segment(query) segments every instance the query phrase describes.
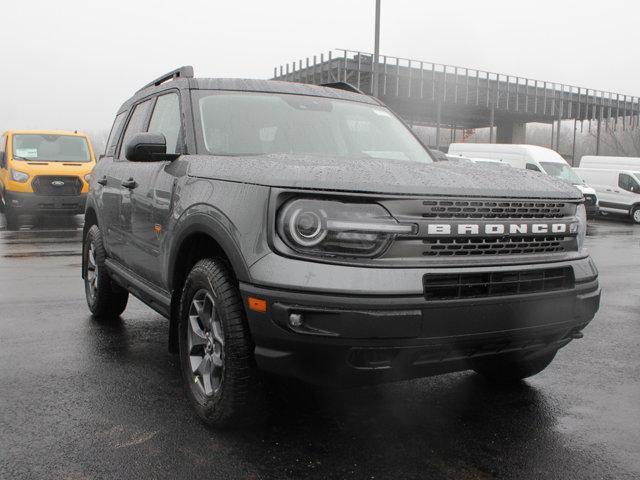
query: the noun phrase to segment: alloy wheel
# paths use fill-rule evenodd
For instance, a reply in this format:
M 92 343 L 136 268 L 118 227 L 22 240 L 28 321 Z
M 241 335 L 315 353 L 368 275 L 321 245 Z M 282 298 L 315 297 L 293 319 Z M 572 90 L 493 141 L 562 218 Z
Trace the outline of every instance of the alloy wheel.
M 96 259 L 96 253 L 95 246 L 92 241 L 90 244 L 86 262 L 87 268 L 86 274 L 85 276 L 89 291 L 89 296 L 92 302 L 95 301 L 98 287 L 98 267 Z
M 215 300 L 207 290 L 201 289 L 194 296 L 189 309 L 187 335 L 187 344 L 193 381 L 202 394 L 208 397 L 212 396 L 219 391 L 222 383 L 224 364 L 224 338 L 221 320 L 217 313 Z

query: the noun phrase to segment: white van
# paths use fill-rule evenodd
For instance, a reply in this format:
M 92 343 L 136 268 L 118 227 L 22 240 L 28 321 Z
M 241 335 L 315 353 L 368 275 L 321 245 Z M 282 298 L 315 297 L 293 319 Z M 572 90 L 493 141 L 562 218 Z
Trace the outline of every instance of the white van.
M 585 181 L 594 187 L 600 200 L 599 205 L 601 211 L 607 213 L 628 215 L 634 223 L 640 224 L 640 166 L 637 170 L 582 168 L 575 168 L 576 173 Z
M 582 156 L 580 163 L 580 168 L 599 169 L 614 169 L 623 170 L 640 171 L 640 158 L 636 157 L 597 156 Z
M 532 145 L 500 144 L 460 143 L 454 143 L 449 146 L 448 154 L 476 158 L 485 158 L 497 160 L 508 163 L 513 167 L 527 169 L 548 174 L 572 184 L 578 188 L 584 195 L 588 214 L 592 215 L 598 212 L 598 198 L 594 189 L 589 186 L 576 174 L 568 163 L 556 152 L 548 148 Z
M 470 158 L 470 161 L 476 164 L 493 166 L 495 165 L 505 167 L 511 167 L 511 164 L 507 162 L 501 160 L 489 158 Z

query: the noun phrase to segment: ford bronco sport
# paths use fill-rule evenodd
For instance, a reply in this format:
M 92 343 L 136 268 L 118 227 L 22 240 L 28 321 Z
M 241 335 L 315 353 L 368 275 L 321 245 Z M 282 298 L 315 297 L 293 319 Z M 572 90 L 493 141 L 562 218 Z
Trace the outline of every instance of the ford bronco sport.
M 192 67 L 183 67 L 143 87 L 118 110 L 103 158 L 94 170 L 87 202 L 82 269 L 88 306 L 95 317 L 113 318 L 124 312 L 130 292 L 170 320 L 169 348 L 178 352 L 187 395 L 202 419 L 213 425 L 227 425 L 251 418 L 259 410 L 264 372 L 322 385 L 349 385 L 402 379 L 472 369 L 496 381 L 512 381 L 536 374 L 550 364 L 557 350 L 578 337 L 598 309 L 600 295 L 596 267 L 584 249 L 586 218 L 581 192 L 564 182 L 520 169 L 488 169 L 469 164 L 433 163 L 429 152 L 405 124 L 377 100 L 344 83 L 319 86 L 274 81 L 194 78 Z

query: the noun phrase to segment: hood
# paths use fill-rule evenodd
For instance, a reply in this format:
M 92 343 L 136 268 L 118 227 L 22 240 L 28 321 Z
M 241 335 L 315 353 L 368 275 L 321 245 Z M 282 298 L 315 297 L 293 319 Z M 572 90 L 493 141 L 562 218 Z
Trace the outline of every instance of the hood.
M 578 189 L 584 194 L 590 194 L 595 195 L 595 189 L 587 185 L 583 184 L 574 184 L 574 186 Z
M 219 156 L 203 155 L 189 156 L 188 172 L 190 176 L 276 187 L 389 194 L 423 195 L 484 196 L 499 197 L 579 199 L 583 196 L 576 188 L 551 176 L 517 168 L 488 168 L 470 163 L 443 162 L 429 163 L 364 158 L 346 160 L 341 157 L 306 155 L 273 154 L 253 156 Z

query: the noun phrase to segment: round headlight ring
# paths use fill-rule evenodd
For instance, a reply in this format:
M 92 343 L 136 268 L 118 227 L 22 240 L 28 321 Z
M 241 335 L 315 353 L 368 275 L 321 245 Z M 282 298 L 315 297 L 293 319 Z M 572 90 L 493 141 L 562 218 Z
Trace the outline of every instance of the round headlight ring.
M 310 210 L 297 209 L 291 215 L 288 227 L 291 238 L 301 246 L 308 247 L 312 247 L 317 245 L 323 241 L 327 234 L 325 222 L 326 215 L 321 211 L 318 212 Z M 304 222 L 302 226 L 305 231 L 300 231 L 300 219 Z

